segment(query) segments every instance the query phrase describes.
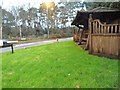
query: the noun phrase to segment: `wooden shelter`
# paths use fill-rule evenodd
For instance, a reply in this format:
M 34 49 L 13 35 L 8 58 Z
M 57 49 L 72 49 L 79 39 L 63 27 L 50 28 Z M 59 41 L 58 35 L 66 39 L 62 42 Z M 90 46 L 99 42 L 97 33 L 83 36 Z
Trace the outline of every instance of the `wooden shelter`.
M 74 20 L 71 25 L 74 25 L 78 27 L 78 30 L 74 30 L 74 37 L 73 35 L 74 41 L 78 42 L 78 44 L 84 46 L 84 49 L 89 50 L 89 53 L 94 54 L 100 55 L 101 56 L 105 56 L 113 58 L 117 58 L 120 59 L 120 11 L 118 10 L 113 10 L 102 8 L 97 8 L 90 11 L 78 11 L 76 16 Z

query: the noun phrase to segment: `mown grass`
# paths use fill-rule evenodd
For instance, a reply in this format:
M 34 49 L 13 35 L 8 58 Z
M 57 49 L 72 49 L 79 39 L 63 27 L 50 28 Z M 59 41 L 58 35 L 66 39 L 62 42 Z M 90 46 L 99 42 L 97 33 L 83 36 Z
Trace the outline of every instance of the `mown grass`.
M 74 88 L 78 87 L 83 88 L 113 88 L 118 86 L 118 61 L 100 57 L 90 55 L 85 51 L 81 49 L 78 45 L 71 41 L 68 41 L 64 42 L 60 42 L 52 44 L 45 45 L 29 48 L 24 49 L 20 50 L 16 50 L 14 54 L 11 54 L 11 52 L 3 53 L 2 56 L 2 70 L 3 75 L 2 80 L 2 87 L 5 88 Z

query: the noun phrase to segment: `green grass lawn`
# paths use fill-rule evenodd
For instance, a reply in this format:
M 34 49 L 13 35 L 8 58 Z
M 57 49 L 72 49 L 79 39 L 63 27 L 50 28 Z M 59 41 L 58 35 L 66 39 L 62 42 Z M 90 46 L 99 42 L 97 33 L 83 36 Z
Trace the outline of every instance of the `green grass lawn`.
M 11 52 L 3 53 L 2 56 L 2 70 L 3 75 L 2 80 L 2 87 L 5 88 L 74 88 L 78 87 L 83 88 L 113 88 L 118 86 L 118 60 L 113 60 L 105 58 L 89 55 L 88 52 L 83 50 L 77 45 L 72 41 L 68 41 L 64 42 L 60 42 L 52 44 L 45 45 L 29 48 L 18 50 L 16 50 L 14 54 L 11 54 Z

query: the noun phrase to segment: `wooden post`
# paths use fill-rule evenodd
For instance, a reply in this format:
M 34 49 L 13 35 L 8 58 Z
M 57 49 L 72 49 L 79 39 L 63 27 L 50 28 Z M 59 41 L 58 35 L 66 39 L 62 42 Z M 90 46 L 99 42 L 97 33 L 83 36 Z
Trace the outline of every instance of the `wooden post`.
M 79 43 L 78 45 L 80 45 L 82 40 L 83 30 L 82 28 L 80 31 Z
M 89 23 L 88 21 L 89 29 L 89 53 L 92 53 L 92 42 L 91 38 L 92 30 L 91 26 L 92 24 L 91 25 L 92 21 L 92 14 L 90 14 L 89 17 Z M 94 27 L 94 26 L 93 25 L 93 27 Z
M 11 46 L 12 52 L 13 54 L 14 52 L 13 47 L 13 43 Z

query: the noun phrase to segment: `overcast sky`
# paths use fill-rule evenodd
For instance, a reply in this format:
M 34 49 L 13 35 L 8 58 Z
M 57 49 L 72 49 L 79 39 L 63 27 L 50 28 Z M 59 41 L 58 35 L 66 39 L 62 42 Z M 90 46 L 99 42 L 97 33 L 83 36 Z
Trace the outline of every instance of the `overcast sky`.
M 48 2 L 49 1 L 53 1 L 57 3 L 58 2 L 78 2 L 82 1 L 83 3 L 83 1 L 88 2 L 116 2 L 120 1 L 120 0 L 0 0 L 0 5 L 1 5 L 3 1 L 3 6 L 2 4 L 3 8 L 7 8 L 11 6 L 16 6 L 29 3 L 29 1 L 31 5 L 37 7 L 38 7 L 39 4 L 46 1 Z
M 53 1 L 57 4 L 59 2 L 78 2 L 82 1 L 82 2 L 85 0 L 0 0 L 0 5 L 4 8 L 9 10 L 11 7 L 12 6 L 17 6 L 26 5 L 30 3 L 30 7 L 31 6 L 38 8 L 42 2 L 45 2 L 48 1 L 46 2 L 50 1 L 48 2 Z
M 46 2 L 50 1 L 54 1 L 56 3 L 60 2 L 60 0 L 0 0 L 0 6 L 1 4 L 2 8 L 9 9 L 7 10 L 11 9 L 12 6 L 19 6 L 28 5 L 30 3 L 31 8 L 32 7 L 34 7 L 38 8 L 42 2 L 48 1 Z
M 118 0 L 0 0 L 0 5 L 4 8 L 9 10 L 10 8 L 11 10 L 11 6 L 17 6 L 28 5 L 30 2 L 30 6 L 38 8 L 42 2 L 48 1 L 46 2 L 50 1 L 48 2 L 53 1 L 57 4 L 59 2 L 81 2 L 79 1 L 84 2 L 82 1 L 91 2 L 98 2 L 102 1 L 103 2 L 107 1 L 108 3 L 108 1 L 111 2 L 109 1 L 113 2 L 120 1 Z

